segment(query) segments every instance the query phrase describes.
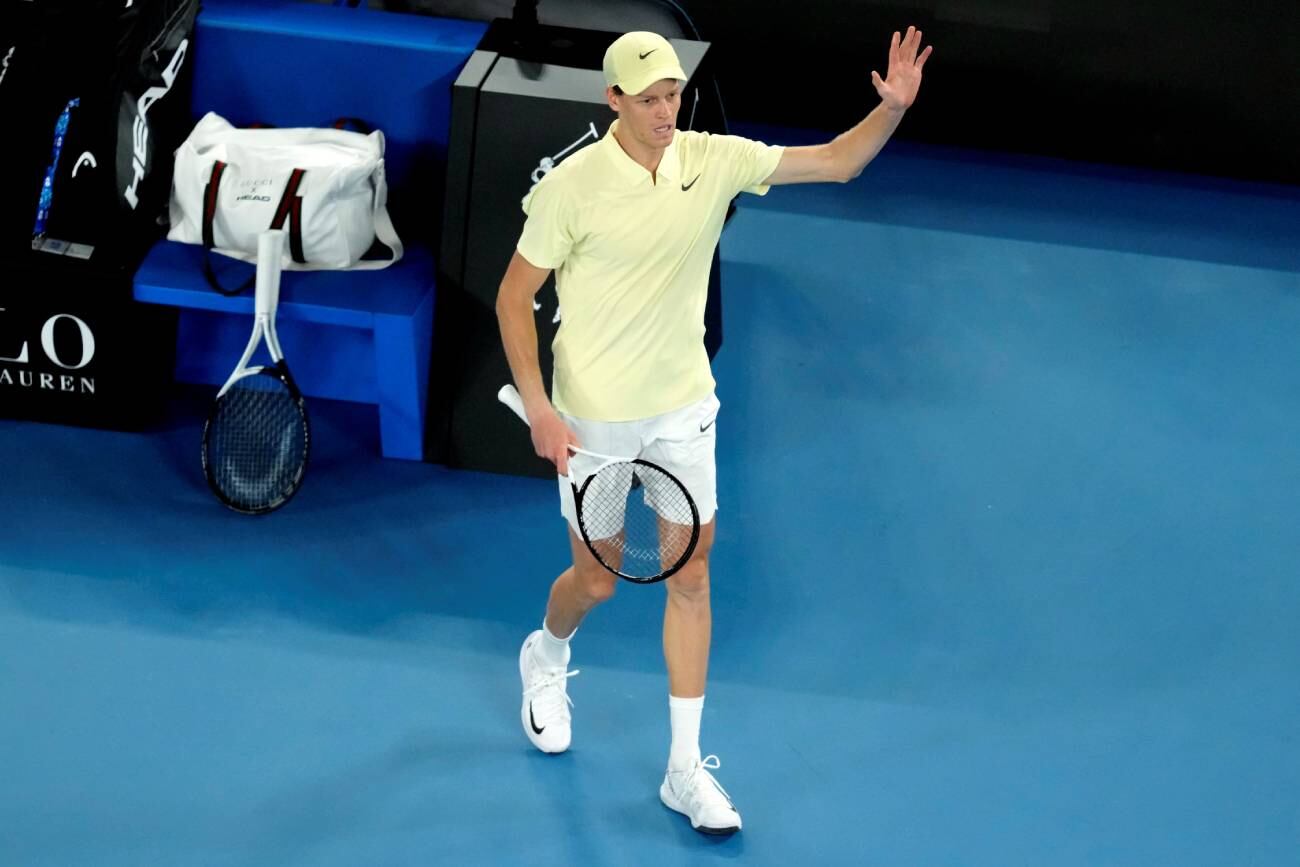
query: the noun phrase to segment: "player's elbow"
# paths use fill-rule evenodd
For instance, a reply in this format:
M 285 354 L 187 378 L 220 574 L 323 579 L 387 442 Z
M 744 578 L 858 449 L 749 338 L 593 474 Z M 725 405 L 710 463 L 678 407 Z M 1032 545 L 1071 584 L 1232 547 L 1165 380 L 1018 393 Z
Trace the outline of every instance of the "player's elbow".
M 837 148 L 832 146 L 827 148 L 821 169 L 822 176 L 825 181 L 844 184 L 852 181 L 860 174 L 861 168 L 853 164 L 841 154 Z
M 858 177 L 863 170 L 863 166 L 845 160 L 841 160 L 836 162 L 832 170 L 832 178 L 834 182 L 842 184 L 849 183 Z
M 513 311 L 519 307 L 518 291 L 510 285 L 509 281 L 503 280 L 498 290 L 495 305 L 495 312 L 498 320 L 506 320 Z
M 499 320 L 508 315 L 511 308 L 516 305 L 511 304 L 516 293 L 512 291 L 508 280 L 503 280 L 498 289 L 495 304 L 495 311 Z

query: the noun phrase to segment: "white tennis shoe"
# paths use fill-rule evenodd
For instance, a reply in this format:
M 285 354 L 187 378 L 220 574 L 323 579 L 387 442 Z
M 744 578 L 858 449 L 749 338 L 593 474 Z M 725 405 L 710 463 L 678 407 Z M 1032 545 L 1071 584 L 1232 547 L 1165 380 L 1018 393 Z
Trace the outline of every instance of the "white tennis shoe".
M 667 772 L 660 789 L 661 800 L 669 808 L 687 816 L 693 828 L 702 833 L 714 835 L 727 835 L 741 830 L 742 824 L 741 818 L 729 796 L 709 771 L 720 768 L 720 761 L 717 756 L 710 755 L 686 770 Z
M 571 740 L 571 720 L 570 709 L 572 701 L 567 694 L 567 679 L 578 674 L 577 670 L 566 672 L 565 667 L 544 667 L 537 662 L 534 650 L 543 636 L 540 629 L 531 633 L 526 639 L 520 651 L 519 664 L 523 690 L 521 721 L 525 733 L 534 746 L 546 753 L 561 753 L 569 748 Z

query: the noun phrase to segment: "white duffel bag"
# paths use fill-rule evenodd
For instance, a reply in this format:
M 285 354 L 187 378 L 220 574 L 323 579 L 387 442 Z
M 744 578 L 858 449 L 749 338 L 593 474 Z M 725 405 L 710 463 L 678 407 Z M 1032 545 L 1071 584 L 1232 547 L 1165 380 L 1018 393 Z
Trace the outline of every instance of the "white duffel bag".
M 249 263 L 256 263 L 259 234 L 268 229 L 283 229 L 286 234 L 284 269 L 384 269 L 400 259 L 404 250 L 388 215 L 384 159 L 384 137 L 380 131 L 364 133 L 328 128 L 236 128 L 214 112 L 206 114 L 176 152 L 170 212 L 169 240 L 194 244 Z M 391 250 L 391 258 L 362 259 L 377 239 Z

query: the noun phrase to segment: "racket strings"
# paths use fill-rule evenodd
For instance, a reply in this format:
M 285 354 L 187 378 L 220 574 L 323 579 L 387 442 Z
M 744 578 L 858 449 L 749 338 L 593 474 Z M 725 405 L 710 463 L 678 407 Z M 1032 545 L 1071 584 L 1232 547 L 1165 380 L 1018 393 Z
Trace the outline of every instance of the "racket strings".
M 679 481 L 656 467 L 640 463 L 620 462 L 603 467 L 584 486 L 579 518 L 597 556 L 605 566 L 633 578 L 653 578 L 678 564 L 694 539 L 696 518 L 690 497 Z
M 205 454 L 210 480 L 234 507 L 251 511 L 268 510 L 282 504 L 296 489 L 301 480 L 305 466 L 307 443 L 307 422 L 298 401 L 285 382 L 273 375 L 259 374 L 245 377 L 234 384 L 214 407 L 205 442 Z

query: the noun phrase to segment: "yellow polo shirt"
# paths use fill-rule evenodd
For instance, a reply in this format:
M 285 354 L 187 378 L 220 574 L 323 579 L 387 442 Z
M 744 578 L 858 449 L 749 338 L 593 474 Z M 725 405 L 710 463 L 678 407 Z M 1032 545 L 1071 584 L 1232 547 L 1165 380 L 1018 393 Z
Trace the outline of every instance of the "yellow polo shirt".
M 531 265 L 554 270 L 562 320 L 554 341 L 553 404 L 568 415 L 602 421 L 627 421 L 663 414 L 708 396 L 715 386 L 704 344 L 704 315 L 711 261 L 730 200 L 740 191 L 765 194 L 768 188 L 761 183 L 775 171 L 784 149 L 738 137 L 679 130 L 663 155 L 654 182 L 649 172 L 627 155 L 614 137 L 617 119 L 602 140 L 571 154 L 531 189 L 522 202 L 527 218 L 516 249 Z

